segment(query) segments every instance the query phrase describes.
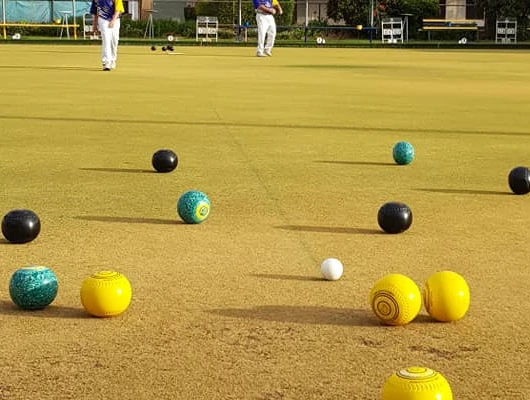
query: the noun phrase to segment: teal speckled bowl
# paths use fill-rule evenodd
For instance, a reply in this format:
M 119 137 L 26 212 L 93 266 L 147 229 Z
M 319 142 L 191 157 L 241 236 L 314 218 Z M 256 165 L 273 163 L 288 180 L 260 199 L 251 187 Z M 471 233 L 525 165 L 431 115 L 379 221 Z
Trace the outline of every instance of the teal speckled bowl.
M 52 270 L 44 266 L 39 266 L 31 265 L 19 269 L 13 273 L 10 281 L 9 288 L 10 297 L 15 304 L 21 308 L 29 310 L 35 310 L 44 308 L 53 302 L 56 297 L 58 289 L 58 283 L 57 278 Z
M 415 154 L 414 147 L 408 142 L 403 141 L 395 144 L 393 148 L 393 157 L 395 162 L 400 165 L 405 165 L 409 164 L 413 161 Z
M 208 218 L 210 211 L 210 201 L 207 195 L 202 192 L 194 190 L 191 190 L 181 195 L 177 204 L 177 210 L 178 214 L 183 221 L 188 224 L 197 224 L 202 222 Z

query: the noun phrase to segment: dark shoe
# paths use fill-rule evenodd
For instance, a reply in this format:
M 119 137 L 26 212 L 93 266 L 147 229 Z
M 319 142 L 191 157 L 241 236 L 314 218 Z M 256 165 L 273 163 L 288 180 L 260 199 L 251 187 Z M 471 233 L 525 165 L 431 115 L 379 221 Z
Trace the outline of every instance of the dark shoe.
M 104 66 L 103 71 L 110 71 L 111 69 L 107 67 L 105 67 Z

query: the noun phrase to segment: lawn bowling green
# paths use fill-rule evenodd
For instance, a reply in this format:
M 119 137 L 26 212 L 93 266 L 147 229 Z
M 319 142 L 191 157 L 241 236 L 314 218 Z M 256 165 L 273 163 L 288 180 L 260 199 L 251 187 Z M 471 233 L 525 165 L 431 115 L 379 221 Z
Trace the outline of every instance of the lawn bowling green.
M 527 294 L 530 226 L 529 197 L 512 193 L 507 176 L 515 166 L 528 166 L 530 142 L 528 98 L 530 91 L 530 53 L 510 50 L 358 49 L 276 47 L 272 58 L 257 59 L 253 47 L 174 46 L 180 57 L 162 57 L 161 45 L 120 46 L 118 69 L 107 75 L 100 71 L 99 44 L 38 46 L 23 41 L 1 44 L 2 104 L 0 108 L 0 175 L 2 216 L 14 208 L 36 210 L 43 225 L 38 239 L 17 246 L 0 239 L 0 280 L 4 286 L 0 307 L 0 333 L 2 337 L 0 397 L 11 399 L 210 399 L 307 399 L 380 399 L 384 383 L 397 371 L 416 366 L 439 372 L 449 382 L 454 399 L 530 399 L 529 356 L 530 305 Z M 404 326 L 386 326 L 372 312 L 368 298 L 376 281 L 389 274 L 403 274 L 421 288 L 432 274 L 446 269 L 462 275 L 470 287 L 471 301 L 466 316 L 454 322 L 436 322 L 422 305 L 416 318 Z M 131 283 L 132 299 L 126 311 L 112 318 L 91 318 L 80 302 L 82 280 L 99 271 L 120 271 Z M 13 271 L 30 264 L 50 266 L 61 282 L 54 302 L 42 310 L 26 311 L 12 303 L 7 289 Z M 404 234 L 385 234 L 376 222 L 379 207 L 390 200 L 406 203 L 414 214 L 413 224 Z M 207 193 L 212 209 L 207 222 L 186 225 L 175 210 L 179 197 L 190 189 Z M 156 150 L 168 148 L 178 153 L 179 167 L 170 173 L 155 173 L 150 160 Z M 397 165 L 392 158 L 393 145 L 405 139 L 417 152 L 411 165 Z M 319 265 L 330 256 L 343 262 L 345 272 L 336 282 L 323 279 Z M 267 77 L 266 90 L 258 90 L 261 77 Z

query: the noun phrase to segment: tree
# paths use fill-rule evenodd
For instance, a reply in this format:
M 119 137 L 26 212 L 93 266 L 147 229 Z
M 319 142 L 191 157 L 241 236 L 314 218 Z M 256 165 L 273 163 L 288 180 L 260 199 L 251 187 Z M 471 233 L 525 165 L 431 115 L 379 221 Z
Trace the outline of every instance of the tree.
M 530 13 L 530 0 L 476 0 L 477 6 L 482 9 L 484 9 L 489 17 L 494 17 L 495 20 L 498 17 L 527 17 Z
M 421 25 L 422 18 L 437 17 L 439 14 L 439 0 L 374 0 L 374 23 L 377 27 L 380 23 L 380 19 L 388 17 L 401 17 L 402 14 L 410 14 L 414 15 L 409 19 L 409 32 L 416 32 Z M 370 19 L 370 0 L 328 0 L 328 16 L 336 21 L 344 20 L 347 25 L 351 26 L 361 24 L 369 25 Z
M 385 14 L 391 17 L 397 17 L 403 14 L 411 14 L 422 19 L 425 18 L 429 18 L 438 17 L 440 10 L 439 0 L 387 0 L 379 2 L 379 11 L 381 14 Z
M 200 0 L 195 3 L 194 11 L 196 15 L 209 16 L 218 16 L 220 24 L 238 24 L 239 2 L 236 0 Z M 279 25 L 288 25 L 292 23 L 294 8 L 294 0 L 281 0 L 283 15 L 281 16 L 276 16 L 276 23 Z M 241 15 L 243 24 L 248 23 L 255 26 L 256 21 L 255 12 L 252 1 L 241 1 Z
M 335 21 L 339 21 L 343 20 L 349 26 L 367 24 L 369 13 L 369 4 L 370 0 L 328 0 L 327 7 L 328 16 Z
M 439 12 L 439 4 L 438 0 L 374 0 L 374 23 L 378 23 L 379 19 L 386 17 L 398 17 L 405 13 L 412 14 L 419 19 L 438 16 Z M 328 16 L 336 21 L 344 20 L 347 25 L 368 24 L 370 21 L 370 0 L 328 0 Z
M 381 18 L 392 17 L 399 17 L 405 14 L 412 14 L 408 19 L 409 26 L 408 29 L 409 33 L 409 37 L 415 37 L 422 24 L 422 20 L 425 18 L 437 18 L 440 13 L 439 0 L 387 0 L 385 1 L 381 1 L 376 9 L 378 22 Z
M 494 36 L 497 18 L 509 17 L 513 18 L 517 18 L 521 33 L 526 36 L 527 30 L 526 28 L 529 26 L 530 6 L 530 0 L 476 0 L 477 8 L 485 10 L 486 20 L 486 28 L 490 37 Z

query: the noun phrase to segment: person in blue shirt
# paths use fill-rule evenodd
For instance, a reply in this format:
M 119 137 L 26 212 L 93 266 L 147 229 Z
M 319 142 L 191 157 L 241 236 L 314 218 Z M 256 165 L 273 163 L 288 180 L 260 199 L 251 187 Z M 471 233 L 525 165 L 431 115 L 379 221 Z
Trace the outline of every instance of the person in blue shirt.
M 123 0 L 93 0 L 90 12 L 94 17 L 94 27 L 97 27 L 101 35 L 102 45 L 101 56 L 104 71 L 109 71 L 116 68 L 117 55 L 120 29 L 120 16 L 124 11 Z
M 274 15 L 276 15 L 277 11 L 281 14 L 281 8 L 276 0 L 253 0 L 253 4 L 256 12 L 256 18 L 258 31 L 257 56 L 259 57 L 268 56 L 272 56 L 272 49 L 274 45 L 276 34 L 276 24 Z

